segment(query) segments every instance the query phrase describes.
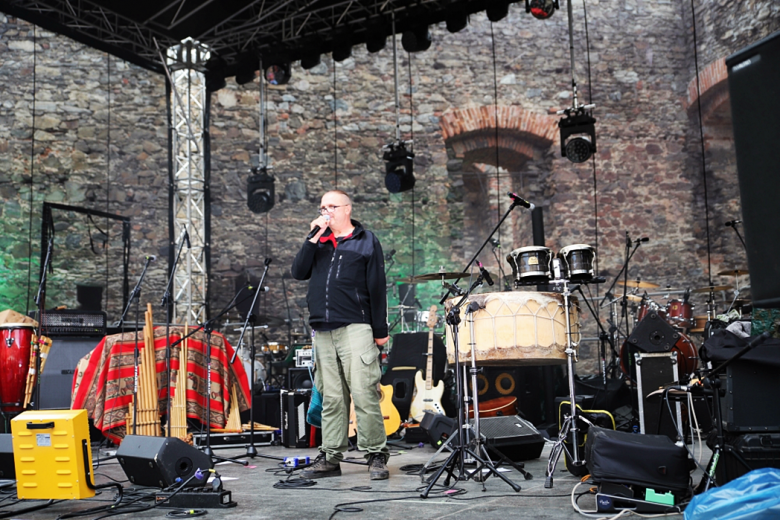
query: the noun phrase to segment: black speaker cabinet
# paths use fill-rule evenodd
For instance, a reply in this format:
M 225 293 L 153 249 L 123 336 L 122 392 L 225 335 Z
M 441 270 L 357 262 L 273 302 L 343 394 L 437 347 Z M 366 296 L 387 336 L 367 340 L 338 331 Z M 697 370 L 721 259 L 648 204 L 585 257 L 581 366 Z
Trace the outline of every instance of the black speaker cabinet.
M 681 335 L 656 312 L 649 312 L 639 323 L 634 329 L 629 337 L 628 342 L 629 346 L 634 347 L 638 351 L 650 353 L 663 352 L 670 352 Z
M 389 353 L 388 362 L 388 371 L 400 367 L 412 368 L 425 371 L 427 364 L 427 356 L 429 335 L 427 331 L 417 333 L 405 333 L 393 335 L 392 347 Z M 434 334 L 433 339 L 433 384 L 435 385 L 443 378 L 446 359 L 446 351 L 443 341 L 438 335 Z
M 177 478 L 183 482 L 193 476 L 198 469 L 207 470 L 212 468 L 211 459 L 202 452 L 177 438 L 171 437 L 156 437 L 132 435 L 126 435 L 116 453 L 117 458 L 129 480 L 134 484 L 144 486 L 165 488 L 177 483 Z M 202 480 L 195 478 L 188 483 L 186 487 L 194 487 L 206 485 L 206 477 Z
M 499 416 L 480 419 L 480 434 L 484 437 L 486 446 L 497 450 L 514 462 L 539 458 L 543 449 L 545 441 L 542 436 L 531 423 L 518 416 Z
M 313 386 L 308 367 L 294 368 L 292 367 L 288 369 L 288 390 L 311 390 Z
M 726 59 L 742 213 L 751 285 L 753 307 L 780 307 L 780 243 L 777 239 L 780 234 L 780 220 L 776 216 L 777 196 L 780 191 L 776 146 L 780 139 L 780 128 L 777 117 L 780 112 L 780 32 L 776 32 L 768 37 L 734 54 Z
M 15 464 L 13 454 L 12 434 L 0 434 L 0 479 L 8 479 L 12 480 L 16 478 L 15 471 Z
M 65 336 L 53 336 L 45 367 L 40 378 L 40 409 L 70 409 L 71 403 L 71 392 L 73 380 L 77 365 L 81 358 L 93 350 L 101 340 L 97 337 Z
M 750 434 L 739 435 L 729 440 L 727 448 L 722 451 L 716 470 L 716 478 L 719 486 L 744 475 L 751 470 L 769 467 L 780 469 L 780 433 L 754 433 Z M 737 455 L 741 456 L 750 468 L 745 467 L 738 459 Z
M 285 447 L 300 448 L 304 448 L 309 447 L 310 433 L 310 427 L 306 421 L 306 416 L 311 396 L 311 390 L 303 390 L 289 391 L 281 390 L 280 395 L 281 419 L 281 431 L 282 443 Z
M 420 425 L 420 429 L 426 432 L 431 446 L 438 447 L 453 433 L 457 426 L 456 420 L 448 417 L 442 414 L 435 414 L 426 411 Z
M 418 368 L 393 367 L 388 369 L 386 373 L 382 376 L 381 385 L 390 385 L 393 389 L 392 402 L 398 411 L 402 420 L 408 419 L 415 388 L 414 383 L 415 374 Z
M 780 385 L 778 378 L 778 366 L 748 361 L 738 360 L 726 368 L 725 383 L 726 394 L 722 400 L 722 412 L 725 430 L 734 433 L 780 432 L 780 407 L 772 402 L 773 396 L 777 396 Z

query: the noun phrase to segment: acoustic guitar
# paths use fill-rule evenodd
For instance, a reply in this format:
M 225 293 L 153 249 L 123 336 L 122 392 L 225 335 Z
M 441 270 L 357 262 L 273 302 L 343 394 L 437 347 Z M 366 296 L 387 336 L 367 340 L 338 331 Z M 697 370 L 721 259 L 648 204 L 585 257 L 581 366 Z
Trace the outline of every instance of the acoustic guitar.
M 418 371 L 415 375 L 415 389 L 412 402 L 410 408 L 410 414 L 411 418 L 419 422 L 422 420 L 426 411 L 435 414 L 445 414 L 440 400 L 444 391 L 444 382 L 440 381 L 434 388 L 433 383 L 433 342 L 434 328 L 436 324 L 436 314 L 437 308 L 435 304 L 430 307 L 427 324 L 429 331 L 427 361 L 424 382 L 422 371 Z
M 400 429 L 401 421 L 400 414 L 392 402 L 393 390 L 393 385 L 379 385 L 380 399 L 379 403 L 384 423 L 385 431 L 387 436 L 391 435 Z M 350 408 L 348 434 L 349 438 L 357 435 L 357 420 L 353 401 L 350 401 Z

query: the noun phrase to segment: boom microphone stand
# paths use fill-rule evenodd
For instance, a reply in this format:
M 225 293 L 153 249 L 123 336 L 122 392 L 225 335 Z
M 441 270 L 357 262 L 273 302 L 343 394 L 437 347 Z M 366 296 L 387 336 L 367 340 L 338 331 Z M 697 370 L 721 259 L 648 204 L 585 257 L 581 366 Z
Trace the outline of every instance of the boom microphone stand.
M 37 335 L 38 341 L 32 347 L 35 352 L 35 365 L 34 369 L 36 374 L 35 385 L 35 392 L 34 409 L 39 410 L 40 406 L 40 339 L 43 333 L 43 314 L 45 307 L 45 290 L 47 274 L 47 270 L 51 265 L 51 258 L 53 246 L 53 234 L 50 234 L 48 239 L 47 252 L 43 267 L 41 271 L 41 277 L 38 290 L 34 300 L 38 309 L 37 318 L 38 316 L 38 331 Z
M 179 247 L 171 269 L 169 279 L 165 289 L 161 304 L 166 310 L 166 413 L 167 436 L 171 437 L 171 350 L 170 333 L 171 311 L 171 295 L 170 291 L 183 248 L 185 240 L 189 248 L 191 247 L 188 233 L 185 225 L 179 241 Z M 186 319 L 185 324 L 189 321 Z
M 253 409 L 255 378 L 255 367 L 254 360 L 255 354 L 254 331 L 254 323 L 252 329 L 252 335 L 250 348 L 251 364 L 250 397 L 250 417 L 249 421 L 250 429 L 250 443 L 247 449 L 246 455 L 253 458 L 258 456 L 258 452 L 254 445 L 254 430 Z M 264 262 L 265 267 L 249 309 L 247 315 L 237 346 L 231 359 L 230 364 L 235 362 L 238 352 L 243 346 L 242 341 L 250 321 L 254 322 L 254 311 L 255 306 L 259 295 L 263 290 L 263 284 L 272 261 L 272 258 L 266 258 Z
M 136 317 L 135 332 L 134 355 L 133 392 L 133 435 L 136 435 L 137 423 L 138 390 L 139 378 L 139 358 L 138 335 L 138 327 L 140 316 L 140 299 L 141 285 L 149 266 L 151 262 L 156 260 L 156 255 L 146 255 L 145 262 L 142 272 L 136 285 L 130 294 L 125 308 L 119 322 L 122 327 L 126 315 L 134 299 L 136 300 Z
M 516 492 L 520 491 L 520 487 L 497 470 L 490 461 L 483 458 L 468 446 L 465 438 L 466 428 L 470 428 L 465 413 L 465 409 L 463 405 L 464 383 L 460 365 L 458 329 L 461 321 L 460 314 L 460 308 L 474 289 L 482 285 L 483 276 L 480 274 L 470 288 L 450 310 L 447 314 L 446 320 L 452 329 L 454 348 L 457 397 L 458 442 L 445 462 L 431 479 L 427 487 L 421 494 L 421 498 L 427 498 L 431 490 L 441 476 L 446 470 L 447 476 L 444 483 L 447 487 L 457 468 L 456 480 L 465 480 L 470 477 L 477 478 L 478 473 L 485 468 L 506 482 Z M 478 464 L 477 470 L 470 474 L 466 472 L 464 466 L 467 456 L 473 458 Z M 479 450 L 482 444 L 477 444 Z M 483 486 L 484 491 L 484 478 L 482 478 Z

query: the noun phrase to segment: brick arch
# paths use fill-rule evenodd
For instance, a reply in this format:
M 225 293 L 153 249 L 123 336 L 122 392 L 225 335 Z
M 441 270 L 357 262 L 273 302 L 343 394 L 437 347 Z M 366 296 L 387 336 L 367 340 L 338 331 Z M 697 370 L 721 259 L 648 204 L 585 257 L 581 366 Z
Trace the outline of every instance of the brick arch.
M 557 118 L 528 111 L 518 106 L 476 106 L 467 108 L 450 110 L 444 113 L 440 120 L 442 136 L 455 157 L 467 163 L 484 163 L 496 166 L 495 147 L 500 149 L 499 159 L 502 167 L 512 170 L 519 170 L 525 162 L 533 158 L 534 150 L 550 148 L 557 136 Z
M 728 85 L 727 81 L 728 75 L 724 57 L 705 66 L 699 73 L 699 90 L 701 94 L 702 118 L 704 123 L 714 122 L 722 112 L 730 110 Z M 686 109 L 689 115 L 693 116 L 697 113 L 698 107 L 697 100 L 698 96 L 696 76 L 689 82 L 687 90 Z

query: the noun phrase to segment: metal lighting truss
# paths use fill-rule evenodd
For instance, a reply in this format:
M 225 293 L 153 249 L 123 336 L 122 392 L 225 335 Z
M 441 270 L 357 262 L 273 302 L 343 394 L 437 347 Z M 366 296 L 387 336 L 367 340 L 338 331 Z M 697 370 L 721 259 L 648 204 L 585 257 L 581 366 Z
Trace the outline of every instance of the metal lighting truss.
M 176 240 L 175 249 L 181 248 L 181 258 L 174 275 L 173 288 L 173 307 L 172 322 L 177 323 L 203 323 L 206 318 L 206 293 L 208 280 L 205 260 L 206 236 L 204 129 L 206 102 L 206 81 L 202 69 L 210 54 L 209 48 L 189 38 L 167 50 L 167 61 L 171 76 L 171 111 L 173 175 L 173 215 Z M 185 228 L 190 236 L 190 248 L 181 247 Z

